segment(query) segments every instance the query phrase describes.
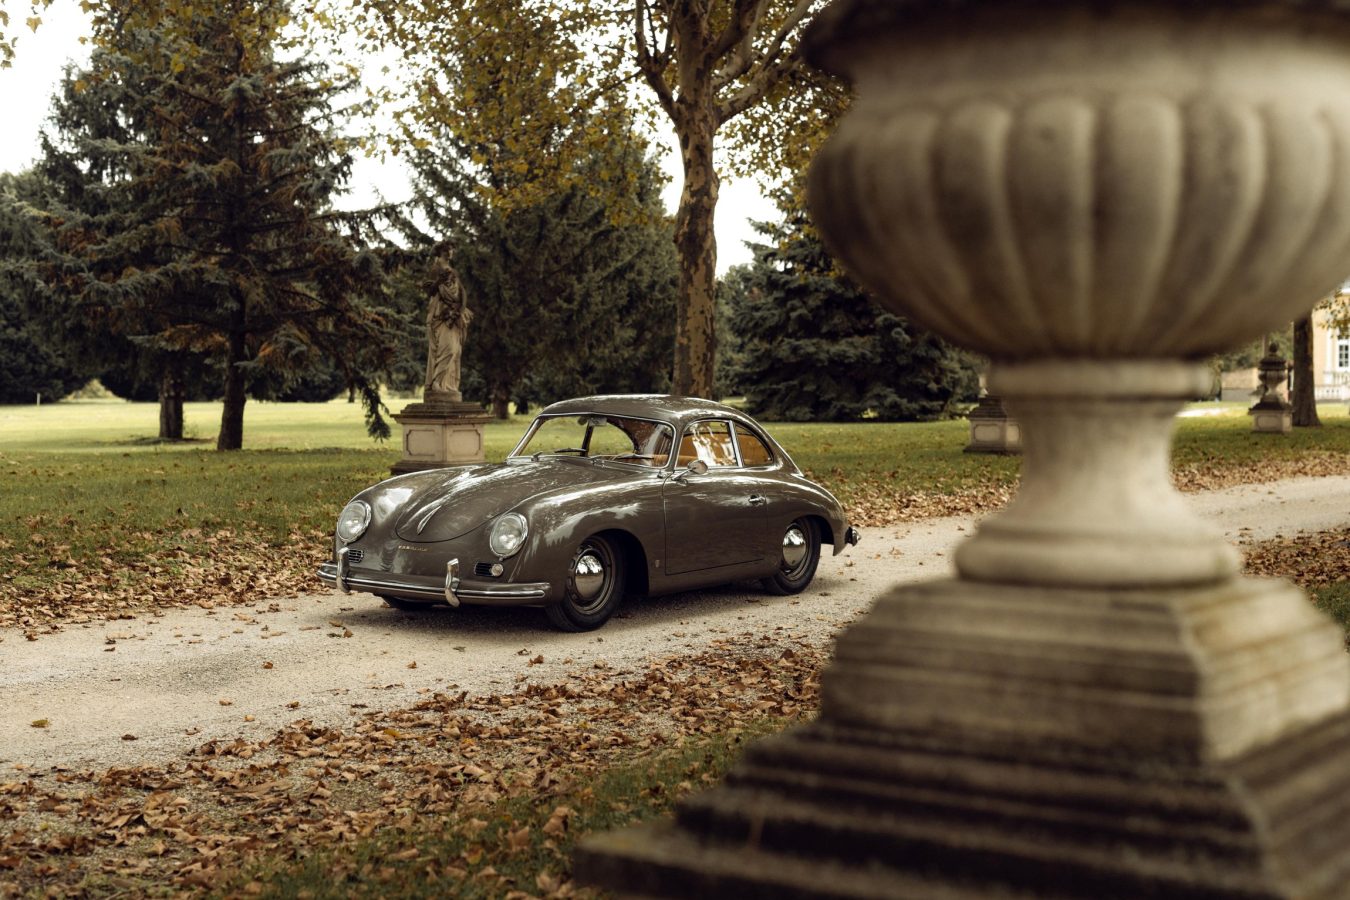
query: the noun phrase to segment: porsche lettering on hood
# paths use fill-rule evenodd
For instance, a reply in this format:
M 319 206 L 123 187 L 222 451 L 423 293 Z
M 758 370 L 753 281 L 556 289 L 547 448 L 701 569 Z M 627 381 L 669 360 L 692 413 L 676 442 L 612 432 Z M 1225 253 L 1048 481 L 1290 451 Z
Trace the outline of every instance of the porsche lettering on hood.
M 399 539 L 412 543 L 429 543 L 456 539 L 474 530 L 533 496 L 559 487 L 559 467 L 567 467 L 566 479 L 572 486 L 614 480 L 616 472 L 568 459 L 546 458 L 539 460 L 445 470 L 439 478 L 429 479 L 398 509 L 395 532 Z

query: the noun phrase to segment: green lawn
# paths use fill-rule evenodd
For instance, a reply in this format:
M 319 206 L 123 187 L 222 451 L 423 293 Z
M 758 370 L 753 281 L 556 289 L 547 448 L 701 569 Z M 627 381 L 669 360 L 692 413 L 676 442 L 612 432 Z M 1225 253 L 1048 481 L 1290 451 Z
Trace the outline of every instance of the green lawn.
M 156 444 L 157 406 L 113 400 L 80 400 L 47 405 L 0 407 L 0 546 L 10 561 L 0 580 L 0 622 L 18 606 L 43 607 L 43 618 L 59 618 L 86 598 L 106 593 L 104 609 L 128 601 L 141 585 L 194 601 L 220 581 L 212 566 L 288 575 L 281 588 L 303 584 L 311 565 L 325 553 L 335 514 L 352 494 L 386 475 L 398 455 L 397 440 L 379 444 L 366 437 L 359 405 L 340 400 L 322 404 L 249 403 L 246 412 L 245 451 L 221 454 L 212 449 L 220 408 L 215 402 L 186 405 L 187 430 L 196 442 Z M 968 425 L 958 420 L 932 423 L 772 424 L 767 427 L 801 465 L 838 495 L 856 521 L 866 524 L 973 509 L 999 502 L 1016 479 L 1019 459 L 962 453 Z M 1288 474 L 1350 470 L 1350 419 L 1341 405 L 1323 408 L 1325 427 L 1284 436 L 1254 435 L 1241 407 L 1223 409 L 1220 415 L 1180 419 L 1175 460 L 1184 478 L 1205 484 L 1266 480 Z M 524 431 L 528 416 L 486 426 L 488 458 L 502 459 Z M 242 581 L 224 592 L 242 599 L 250 585 Z

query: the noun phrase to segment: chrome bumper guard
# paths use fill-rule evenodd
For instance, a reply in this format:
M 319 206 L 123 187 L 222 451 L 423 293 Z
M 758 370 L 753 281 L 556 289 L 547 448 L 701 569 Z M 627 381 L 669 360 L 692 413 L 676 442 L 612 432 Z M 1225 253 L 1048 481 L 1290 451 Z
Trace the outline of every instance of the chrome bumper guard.
M 856 527 L 850 526 L 846 529 L 845 539 L 845 543 L 850 546 L 854 546 L 858 544 L 861 538 L 861 533 Z
M 334 580 L 335 586 L 341 593 L 346 594 L 351 593 L 347 584 L 350 570 L 349 550 L 346 546 L 337 551 L 337 559 L 336 572 Z
M 356 591 L 410 597 L 427 600 L 441 600 L 457 606 L 466 601 L 505 604 L 516 602 L 525 603 L 546 598 L 551 587 L 550 583 L 487 584 L 470 587 L 462 583 L 458 560 L 448 562 L 443 584 L 439 587 L 367 577 L 363 574 L 353 574 L 343 549 L 339 550 L 337 563 L 325 563 L 316 571 L 319 579 L 345 593 Z
M 456 592 L 460 583 L 458 559 L 450 559 L 446 565 L 446 572 L 444 584 L 444 597 L 451 607 L 457 607 L 461 604 Z

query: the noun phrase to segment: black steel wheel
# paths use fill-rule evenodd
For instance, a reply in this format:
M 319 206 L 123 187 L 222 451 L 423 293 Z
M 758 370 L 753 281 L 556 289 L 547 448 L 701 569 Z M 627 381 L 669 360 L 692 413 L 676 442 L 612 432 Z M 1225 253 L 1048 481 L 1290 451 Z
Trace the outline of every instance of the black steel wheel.
M 613 615 L 622 599 L 624 578 L 623 560 L 614 543 L 604 537 L 596 535 L 584 540 L 573 555 L 566 574 L 565 597 L 558 603 L 544 608 L 552 625 L 563 631 L 576 632 L 592 630 L 601 626 Z
M 783 533 L 779 569 L 773 576 L 763 579 L 763 585 L 769 592 L 781 595 L 797 594 L 804 590 L 812 581 L 819 563 L 821 542 L 818 528 L 813 520 L 805 517 L 790 522 Z

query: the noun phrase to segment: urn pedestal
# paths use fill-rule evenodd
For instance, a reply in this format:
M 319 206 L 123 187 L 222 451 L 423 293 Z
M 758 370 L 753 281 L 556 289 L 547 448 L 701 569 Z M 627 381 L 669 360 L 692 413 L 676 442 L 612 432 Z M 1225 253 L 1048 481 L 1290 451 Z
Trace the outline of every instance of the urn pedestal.
M 390 470 L 393 475 L 435 468 L 485 462 L 483 426 L 493 418 L 479 405 L 462 402 L 458 396 L 429 392 L 420 403 L 411 404 L 392 417 L 401 425 L 403 456 Z
M 1261 396 L 1248 412 L 1252 419 L 1254 433 L 1289 433 L 1292 428 L 1292 407 L 1283 394 L 1290 366 L 1288 362 L 1278 354 L 1277 345 L 1271 343 L 1266 356 L 1261 359 L 1258 366 Z
M 1240 578 L 1237 552 L 1170 485 L 1169 454 L 1175 412 L 1212 385 L 1203 359 L 1295 320 L 1342 280 L 1350 249 L 1350 6 L 1286 0 L 1062 0 L 836 0 L 811 26 L 808 58 L 853 82 L 856 98 L 811 170 L 811 210 L 823 238 L 847 269 L 893 312 L 991 358 L 989 386 L 1023 427 L 1024 459 L 1017 497 L 956 550 L 957 579 L 895 588 L 840 637 L 815 723 L 753 746 L 720 787 L 681 803 L 674 823 L 589 838 L 577 851 L 576 876 L 627 896 L 986 898 L 1350 898 L 1350 661 L 1341 632 L 1286 581 Z
M 986 393 L 969 415 L 969 442 L 963 451 L 967 453 L 986 453 L 1008 455 L 1022 452 L 1020 424 L 1009 416 L 1001 398 Z

